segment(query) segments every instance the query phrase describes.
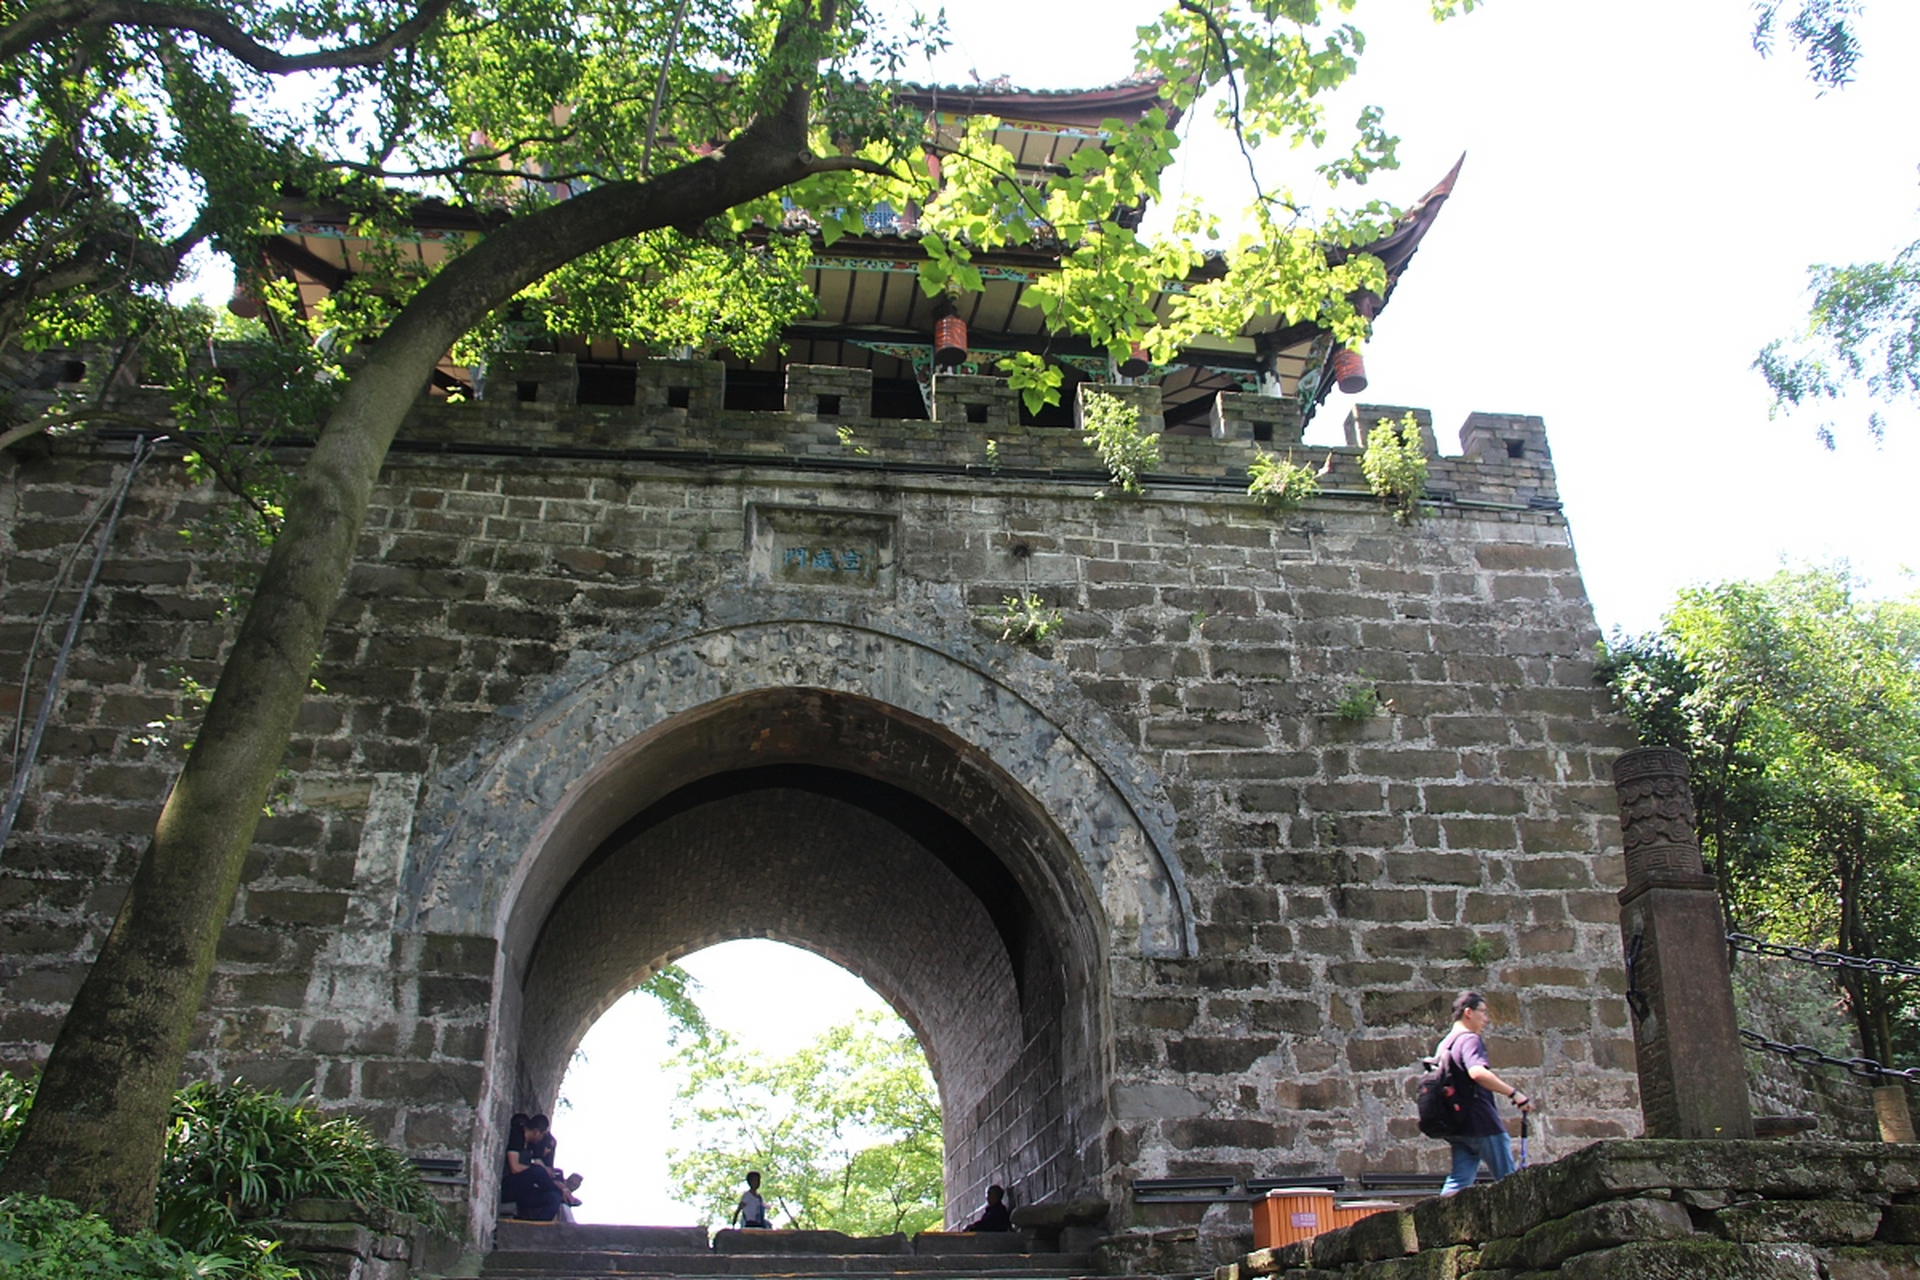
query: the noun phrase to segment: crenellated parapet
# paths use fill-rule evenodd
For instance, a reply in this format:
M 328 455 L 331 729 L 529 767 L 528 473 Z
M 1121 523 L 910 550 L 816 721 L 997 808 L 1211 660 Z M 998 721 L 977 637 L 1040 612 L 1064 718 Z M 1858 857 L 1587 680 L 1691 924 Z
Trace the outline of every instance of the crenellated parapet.
M 500 358 L 475 402 L 422 401 L 400 434 L 400 449 L 464 447 L 512 452 L 670 455 L 776 465 L 783 458 L 808 466 L 900 467 L 1104 483 L 1104 475 L 1077 430 L 1019 424 L 1019 395 L 1004 379 L 964 374 L 938 374 L 931 385 L 929 420 L 872 416 L 872 373 L 838 366 L 789 366 L 782 411 L 726 409 L 725 367 L 718 361 L 664 360 L 642 362 L 621 404 L 583 404 L 571 356 L 515 352 Z M 1300 463 L 1327 468 L 1320 485 L 1327 500 L 1372 500 L 1360 463 L 1367 433 L 1378 422 L 1414 415 L 1429 456 L 1428 501 L 1468 509 L 1558 510 L 1558 490 L 1542 418 L 1474 412 L 1459 429 L 1460 453 L 1441 454 L 1428 410 L 1363 404 L 1348 418 L 1344 446 L 1307 445 L 1297 402 L 1240 392 L 1218 392 L 1205 435 L 1163 428 L 1159 388 L 1150 385 L 1082 383 L 1074 400 L 1077 421 L 1089 396 L 1109 395 L 1137 408 L 1143 429 L 1158 433 L 1162 459 L 1149 478 L 1149 487 L 1244 488 L 1248 467 L 1261 451 L 1291 453 Z

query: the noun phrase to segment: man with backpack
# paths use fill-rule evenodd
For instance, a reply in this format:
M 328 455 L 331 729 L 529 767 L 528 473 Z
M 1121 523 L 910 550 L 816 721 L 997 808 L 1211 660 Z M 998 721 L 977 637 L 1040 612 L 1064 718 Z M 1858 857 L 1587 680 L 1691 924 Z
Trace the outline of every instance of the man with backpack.
M 1491 1070 L 1482 1036 L 1491 1020 L 1483 994 L 1470 990 L 1461 992 L 1453 1002 L 1454 1025 L 1435 1051 L 1436 1069 L 1421 1081 L 1421 1128 L 1431 1136 L 1444 1136 L 1452 1148 L 1452 1167 L 1440 1193 L 1448 1196 L 1474 1183 L 1483 1162 L 1495 1181 L 1515 1171 L 1510 1136 L 1498 1113 L 1494 1095 L 1508 1096 L 1524 1116 L 1532 1110 L 1532 1100 Z

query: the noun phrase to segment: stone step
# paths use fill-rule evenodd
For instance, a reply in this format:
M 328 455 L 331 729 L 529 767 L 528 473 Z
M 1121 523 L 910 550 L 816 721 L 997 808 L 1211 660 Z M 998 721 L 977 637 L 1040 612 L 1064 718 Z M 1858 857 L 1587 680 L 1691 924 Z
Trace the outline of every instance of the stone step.
M 858 1277 L 865 1280 L 1061 1280 L 1089 1274 L 1092 1260 L 1085 1254 L 913 1255 L 902 1254 L 808 1255 L 803 1254 L 637 1253 L 617 1250 L 567 1247 L 557 1240 L 552 1248 L 497 1249 L 487 1257 L 481 1274 L 491 1280 L 538 1277 L 542 1280 L 579 1280 L 586 1277 L 643 1276 L 655 1280 L 706 1280 L 717 1277 L 746 1280 L 756 1277 Z

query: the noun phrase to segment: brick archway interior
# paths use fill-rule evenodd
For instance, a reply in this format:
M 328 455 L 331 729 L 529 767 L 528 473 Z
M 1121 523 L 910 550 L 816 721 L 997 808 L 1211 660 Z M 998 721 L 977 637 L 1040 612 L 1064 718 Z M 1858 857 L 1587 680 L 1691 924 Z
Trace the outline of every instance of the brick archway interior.
M 1073 860 L 1006 779 L 993 777 L 931 727 L 908 724 L 876 703 L 819 691 L 777 691 L 739 699 L 669 727 L 595 781 L 594 808 L 630 809 L 630 816 L 587 849 L 542 851 L 572 870 L 550 895 L 522 895 L 510 931 L 525 939 L 516 1000 L 502 1001 L 503 1037 L 513 1048 L 513 1101 L 517 1107 L 550 1107 L 571 1054 L 599 1014 L 656 969 L 710 944 L 762 936 L 813 950 L 863 978 L 910 1023 L 926 1050 L 941 1092 L 950 1221 L 976 1207 L 991 1180 L 1007 1184 L 1017 1204 L 1099 1193 L 1105 1163 L 1104 956 L 1091 908 L 1067 871 Z M 769 974 L 768 1001 L 805 998 Z

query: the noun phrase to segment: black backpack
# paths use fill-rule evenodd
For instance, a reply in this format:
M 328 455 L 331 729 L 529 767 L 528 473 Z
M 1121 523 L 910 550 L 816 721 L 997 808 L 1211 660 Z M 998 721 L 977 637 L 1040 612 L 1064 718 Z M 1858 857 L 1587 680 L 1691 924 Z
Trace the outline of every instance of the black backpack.
M 1435 1056 L 1420 1060 L 1425 1070 L 1417 1079 L 1415 1099 L 1419 1130 L 1428 1137 L 1443 1138 L 1462 1134 L 1468 1125 L 1470 1109 L 1477 1086 L 1454 1052 L 1453 1037 L 1449 1036 L 1440 1046 Z

